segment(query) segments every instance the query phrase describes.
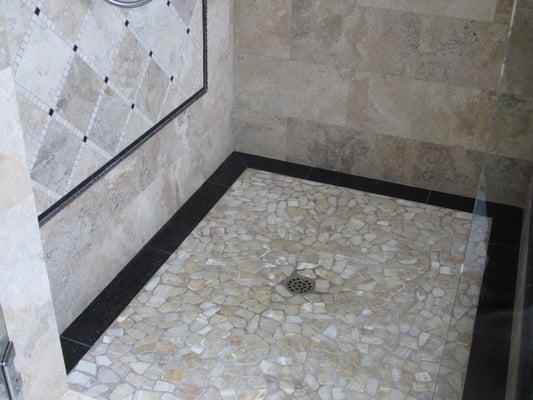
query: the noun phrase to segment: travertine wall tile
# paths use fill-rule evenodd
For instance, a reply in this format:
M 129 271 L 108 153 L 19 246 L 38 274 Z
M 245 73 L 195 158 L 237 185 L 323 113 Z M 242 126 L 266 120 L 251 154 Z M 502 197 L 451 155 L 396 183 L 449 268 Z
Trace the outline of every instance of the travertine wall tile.
M 421 141 L 346 128 L 293 119 L 288 120 L 288 130 L 287 160 L 293 162 L 398 183 L 429 189 L 470 196 L 474 196 L 480 172 L 483 153 L 466 150 L 457 146 L 447 146 L 428 143 Z
M 458 145 L 483 151 L 486 145 L 487 125 L 490 119 L 491 107 L 490 95 L 480 89 L 464 87 L 414 79 L 403 78 L 387 75 L 361 72 L 354 74 L 350 84 L 350 94 L 348 118 L 348 126 L 359 130 L 409 138 L 451 146 Z
M 497 5 L 497 0 L 471 0 L 467 1 L 461 0 L 358 0 L 358 4 L 369 6 L 388 8 L 400 10 L 411 11 L 427 14 L 438 15 L 475 20 L 488 21 L 493 21 Z
M 0 85 L 3 89 L 0 93 L 0 169 L 2 173 L 2 183 L 0 187 L 0 267 L 0 304 L 9 337 L 13 342 L 16 350 L 15 367 L 22 374 L 22 395 L 26 400 L 54 399 L 61 398 L 66 391 L 66 378 L 46 268 L 43 259 L 43 255 L 29 173 L 26 163 L 23 137 L 18 115 L 12 71 L 9 67 L 0 71 Z
M 487 89 L 496 89 L 504 53 L 504 44 L 506 37 L 507 25 L 485 22 L 469 21 L 455 18 L 439 17 L 425 17 L 423 21 L 416 77 L 422 79 Z
M 504 78 L 503 90 L 507 93 L 523 97 L 533 98 L 533 69 L 532 65 L 533 55 L 533 1 L 529 0 L 518 0 L 507 54 Z
M 232 103 L 233 80 L 232 0 L 208 0 L 209 29 L 209 91 L 174 121 L 153 137 L 41 228 L 43 242 L 59 329 L 64 330 L 168 219 L 195 191 L 233 150 Z M 149 124 L 139 105 L 134 108 L 124 126 L 125 132 L 118 147 L 123 148 L 136 138 L 135 133 Z M 79 169 L 90 168 L 85 158 L 100 157 L 90 151 L 96 147 L 90 140 L 83 146 L 76 164 Z M 197 18 L 196 9 L 190 10 L 191 4 L 180 1 L 172 5 L 191 21 Z M 71 185 L 79 181 L 84 173 L 74 174 Z
M 234 119 L 236 143 L 235 144 L 235 150 L 281 160 L 286 160 L 287 126 L 287 118 L 271 116 L 248 110 L 244 107 L 236 107 L 239 111 L 235 113 Z
M 479 153 L 487 149 L 494 125 L 508 124 L 516 140 L 500 139 L 502 154 L 510 155 L 517 146 L 516 156 L 523 157 L 530 150 L 525 144 L 529 134 L 525 132 L 527 105 L 517 102 L 496 124 L 492 115 L 512 5 L 512 0 L 467 1 L 421 0 L 332 0 L 293 0 L 290 15 L 290 59 L 251 56 L 236 45 L 235 93 L 235 132 L 238 149 L 256 154 L 297 161 L 347 171 L 350 163 L 363 175 L 468 195 L 473 195 L 479 170 Z M 441 164 L 446 171 L 395 168 L 402 158 L 414 156 L 426 150 L 434 160 L 451 159 L 449 163 Z M 261 49 L 261 41 L 249 35 L 242 38 L 242 26 L 252 27 L 243 15 L 258 14 L 251 1 L 240 1 L 241 10 L 236 15 L 236 42 L 255 39 L 256 49 Z M 291 130 L 291 120 L 319 122 L 324 129 Z M 349 83 L 346 119 L 342 119 L 342 103 L 338 82 Z M 381 151 L 390 162 L 375 163 L 368 168 L 362 159 L 376 160 Z M 527 81 L 526 63 L 518 60 L 515 65 Z M 521 97 L 528 86 L 516 82 L 515 89 Z M 336 143 L 337 150 L 327 147 L 328 140 Z M 288 133 L 281 128 L 288 117 Z M 397 146 L 398 151 L 390 154 L 390 146 Z M 460 157 L 470 157 L 469 162 L 461 162 Z M 529 54 L 518 47 L 516 53 Z M 449 183 L 453 189 L 445 190 Z
M 414 76 L 416 65 L 422 22 L 420 15 L 408 12 L 365 7 L 357 7 L 355 1 L 344 0 L 331 2 L 295 0 L 293 4 L 291 27 L 291 59 L 309 62 L 334 65 L 344 73 L 360 70 L 390 73 L 403 76 Z
M 254 0 L 235 0 L 235 47 L 236 51 L 248 54 L 288 58 L 290 54 L 289 37 L 291 4 L 291 0 L 272 0 L 268 1 Z
M 346 120 L 348 93 L 348 84 L 334 68 L 330 66 L 306 63 L 296 61 L 265 57 L 236 54 L 235 74 L 238 78 L 236 82 L 235 93 L 235 103 L 247 103 L 250 110 L 267 114 L 299 118 L 339 125 L 344 125 Z
M 23 124 L 28 148 L 28 164 L 35 178 L 34 187 L 40 187 L 37 206 L 39 214 L 51 205 L 49 201 L 41 201 L 45 191 L 47 199 L 59 200 L 72 187 L 69 182 L 80 181 L 80 174 L 96 170 L 104 164 L 86 165 L 90 162 L 107 161 L 203 87 L 203 65 L 202 0 L 190 0 L 173 4 L 160 0 L 151 2 L 140 10 L 119 9 L 102 0 L 51 0 L 44 2 L 14 0 L 6 2 L 5 10 L 7 46 L 10 52 L 10 62 L 15 73 L 17 92 L 22 112 L 32 118 Z M 64 142 L 77 144 L 56 152 L 48 151 L 58 143 L 45 143 L 54 138 L 59 130 Z M 81 149 L 85 147 L 86 142 L 100 157 L 83 158 L 85 164 L 76 162 L 84 156 Z M 58 185 L 57 171 L 66 174 Z M 47 113 L 43 123 L 37 115 Z M 39 154 L 48 156 L 44 163 Z

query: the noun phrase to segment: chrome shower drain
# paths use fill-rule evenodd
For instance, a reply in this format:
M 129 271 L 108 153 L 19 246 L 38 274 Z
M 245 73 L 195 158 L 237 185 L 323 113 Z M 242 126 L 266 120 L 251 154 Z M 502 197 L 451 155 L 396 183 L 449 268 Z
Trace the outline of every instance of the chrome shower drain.
M 285 282 L 285 286 L 290 293 L 297 294 L 305 294 L 314 291 L 314 285 L 315 287 L 314 280 L 309 278 L 300 276 L 290 276 Z

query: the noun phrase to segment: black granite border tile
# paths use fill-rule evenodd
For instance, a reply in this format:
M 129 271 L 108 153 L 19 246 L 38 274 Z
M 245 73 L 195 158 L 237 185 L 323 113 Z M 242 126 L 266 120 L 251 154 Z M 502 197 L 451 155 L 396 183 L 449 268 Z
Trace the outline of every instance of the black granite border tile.
M 124 309 L 161 266 L 169 258 L 170 254 L 162 251 L 144 247 L 108 285 L 62 334 L 63 337 L 85 345 L 92 346 Z
M 307 178 L 312 168 L 310 167 L 285 161 L 276 160 L 254 155 L 236 152 L 234 154 L 239 158 L 245 167 L 256 169 L 279 174 L 303 179 Z
M 68 373 L 72 370 L 83 356 L 89 351 L 91 347 L 68 339 L 61 336 L 60 340 L 66 371 Z
M 66 365 L 70 370 L 92 345 L 197 225 L 247 167 L 328 184 L 425 203 L 461 211 L 473 211 L 474 199 L 365 178 L 242 153 L 233 152 L 197 191 L 176 213 L 135 257 L 71 325 L 61 336 Z M 486 398 L 487 392 L 492 395 L 491 399 L 501 398 L 500 394 L 505 392 L 507 365 L 498 365 L 509 358 L 509 345 L 514 299 L 522 214 L 520 209 L 499 204 L 478 202 L 475 212 L 493 218 L 493 230 L 489 248 L 487 269 L 483 281 L 469 364 L 465 386 L 464 399 Z M 491 385 L 482 385 L 486 379 L 491 379 Z
M 475 200 L 471 198 L 457 195 L 454 195 L 436 191 L 431 191 L 428 199 L 427 203 L 431 205 L 465 212 L 472 213 L 474 209 L 475 204 Z

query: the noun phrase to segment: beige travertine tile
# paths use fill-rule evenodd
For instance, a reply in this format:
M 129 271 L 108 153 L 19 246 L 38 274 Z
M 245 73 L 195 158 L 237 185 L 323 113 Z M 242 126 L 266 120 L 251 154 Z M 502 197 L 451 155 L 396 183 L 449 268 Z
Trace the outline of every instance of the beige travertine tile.
M 354 74 L 350 84 L 350 99 L 347 125 L 361 131 L 374 132 L 452 146 L 458 145 L 478 150 L 484 150 L 489 122 L 491 106 L 490 96 L 482 90 L 413 79 L 402 78 L 386 75 L 360 72 Z
M 272 115 L 293 117 L 340 125 L 344 125 L 346 121 L 348 94 L 348 82 L 331 66 L 319 65 L 274 58 L 237 54 L 235 62 L 235 103 L 240 104 L 246 104 L 253 111 Z
M 501 94 L 498 98 L 495 110 L 495 115 L 492 133 L 490 140 L 491 151 L 497 154 L 513 158 L 523 159 L 533 161 L 533 99 Z
M 415 71 L 422 23 L 421 17 L 414 13 L 366 7 L 357 7 L 355 2 L 343 0 L 330 2 L 295 0 L 293 4 L 291 34 L 291 59 L 309 62 L 334 65 L 344 73 L 359 70 L 389 73 L 404 76 L 413 76 Z
M 97 75 L 79 56 L 75 56 L 71 64 L 55 109 L 63 117 L 72 125 L 82 132 L 86 131 L 96 106 L 98 98 L 104 84 L 104 78 Z
M 504 43 L 506 38 L 507 26 L 502 24 L 472 21 L 453 18 L 426 16 L 423 21 L 416 77 L 421 79 L 487 89 L 497 89 L 504 52 Z
M 504 157 L 493 153 L 489 153 L 484 164 L 484 190 L 487 201 L 513 205 L 520 207 L 524 207 L 527 198 L 527 191 L 533 175 L 533 162 L 529 160 L 523 160 L 512 158 Z
M 287 144 L 287 118 L 267 115 L 248 110 L 244 104 L 236 110 L 234 123 L 235 139 L 235 150 L 280 160 L 286 160 Z
M 507 26 L 510 22 L 511 17 L 513 8 L 515 1 L 513 0 L 497 0 L 497 6 L 494 19 L 494 22 L 507 24 Z
M 533 69 L 531 63 L 533 56 L 533 27 L 531 23 L 533 19 L 533 2 L 529 0 L 518 0 L 508 48 L 503 84 L 503 90 L 507 93 L 519 96 L 533 98 Z
M 497 0 L 472 0 L 468 1 L 458 0 L 357 0 L 360 5 L 388 8 L 413 12 L 466 19 L 486 21 L 493 21 L 497 4 Z
M 72 41 L 76 40 L 88 11 L 91 4 L 90 0 L 65 1 L 59 0 L 48 0 L 43 5 L 43 11 L 52 21 L 58 28 L 62 35 L 67 39 Z
M 428 143 L 421 141 L 346 128 L 293 119 L 288 120 L 288 130 L 287 161 L 299 163 L 376 179 L 467 196 L 473 196 L 477 187 L 481 167 L 482 153 L 449 146 Z
M 284 58 L 289 58 L 290 54 L 289 38 L 291 9 L 291 0 L 273 0 L 269 1 L 253 0 L 236 0 L 234 5 L 235 37 L 235 51 L 256 55 L 270 56 Z

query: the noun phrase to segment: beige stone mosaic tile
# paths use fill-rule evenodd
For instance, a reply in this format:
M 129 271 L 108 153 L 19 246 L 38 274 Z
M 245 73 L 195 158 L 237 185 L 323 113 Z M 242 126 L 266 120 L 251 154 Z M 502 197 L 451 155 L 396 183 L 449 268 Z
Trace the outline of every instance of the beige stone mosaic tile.
M 465 328 L 456 321 L 466 313 L 454 314 L 460 272 L 471 224 L 470 214 L 254 170 L 247 170 L 109 328 L 69 376 L 70 388 L 99 399 L 390 399 L 433 399 L 441 364 L 450 365 L 445 359 L 449 326 Z M 315 292 L 299 295 L 291 294 L 281 283 L 294 272 L 316 281 Z M 470 301 L 463 304 L 470 316 L 475 313 L 478 292 L 472 291 Z M 468 353 L 470 332 L 467 328 L 461 342 Z M 479 286 L 480 275 L 472 274 L 471 284 Z M 485 236 L 473 235 L 481 242 Z

